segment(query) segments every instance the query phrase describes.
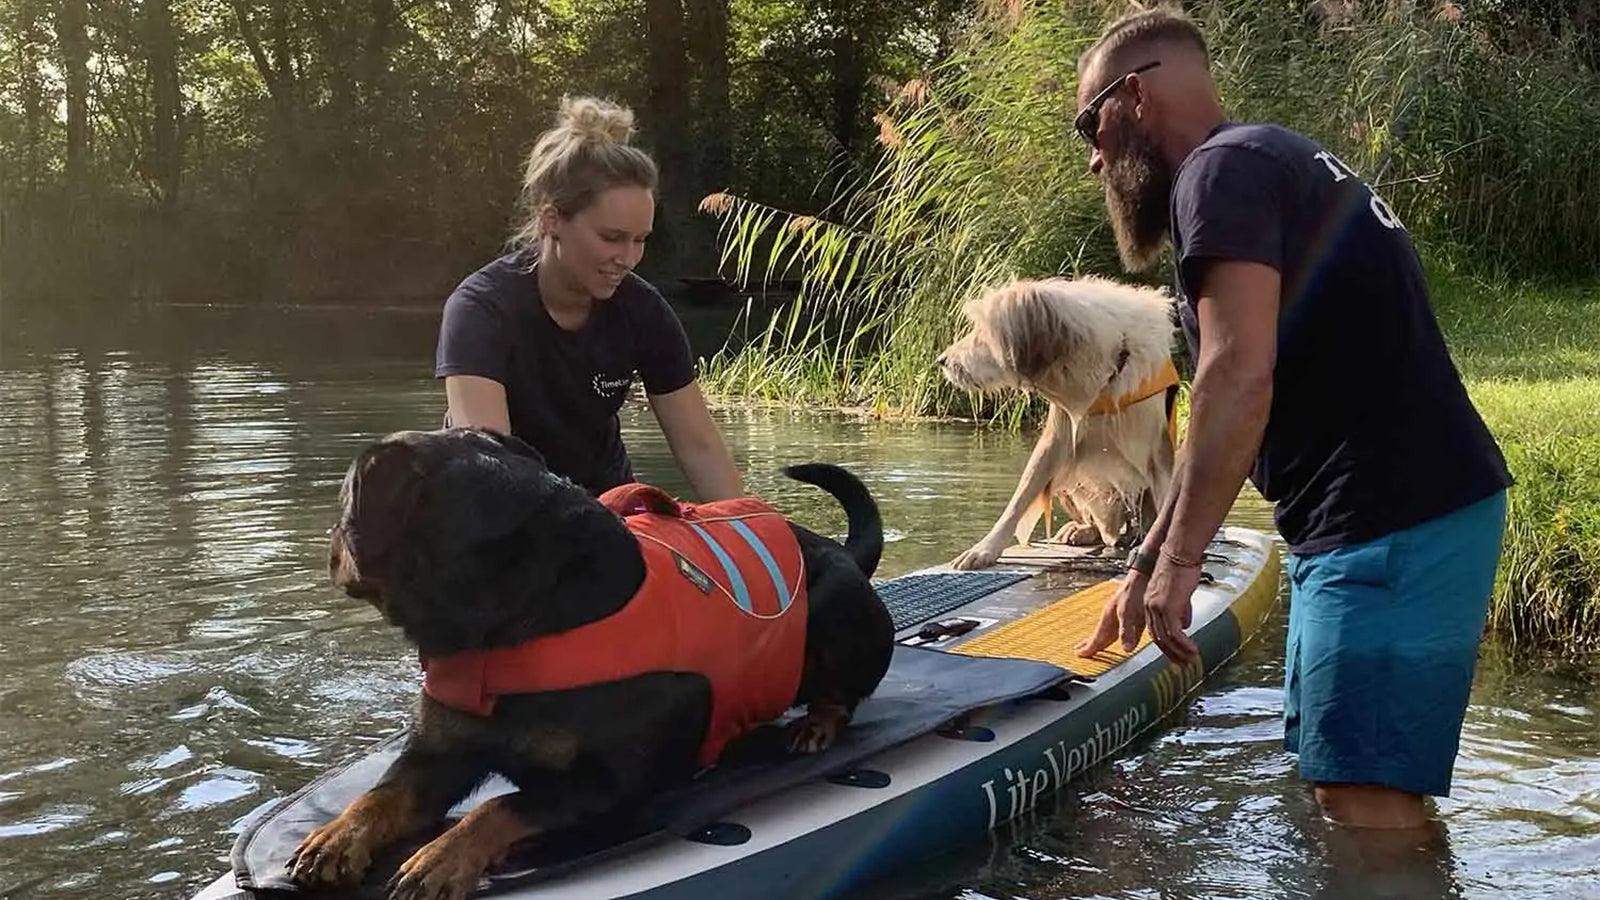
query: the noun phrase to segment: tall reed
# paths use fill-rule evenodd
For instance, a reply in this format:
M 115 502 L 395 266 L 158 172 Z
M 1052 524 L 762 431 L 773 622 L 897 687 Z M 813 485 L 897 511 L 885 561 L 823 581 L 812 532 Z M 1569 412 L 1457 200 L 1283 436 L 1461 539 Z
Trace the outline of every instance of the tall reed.
M 1120 5 L 1099 0 L 1027 5 L 1025 15 L 981 17 L 946 61 L 889 96 L 879 117 L 881 157 L 843 203 L 818 215 L 787 212 L 728 194 L 708 198 L 704 208 L 722 219 L 724 263 L 739 279 L 800 278 L 801 296 L 760 331 L 730 345 L 712 366 L 712 380 L 722 390 L 802 401 L 863 406 L 894 415 L 968 415 L 1019 422 L 1027 410 L 1015 400 L 966 397 L 941 383 L 931 361 L 959 328 L 959 306 L 984 288 L 1019 275 L 1118 273 L 1099 188 L 1087 173 L 1085 151 L 1070 133 L 1076 59 Z M 1294 5 L 1214 0 L 1190 5 L 1208 35 L 1225 104 L 1235 119 L 1277 121 L 1321 140 L 1376 185 L 1427 251 L 1500 272 L 1600 273 L 1600 215 L 1590 194 L 1600 179 L 1600 157 L 1591 140 L 1600 130 L 1600 79 L 1559 43 L 1507 54 L 1470 17 L 1447 22 L 1428 12 L 1388 13 L 1343 21 L 1317 20 Z

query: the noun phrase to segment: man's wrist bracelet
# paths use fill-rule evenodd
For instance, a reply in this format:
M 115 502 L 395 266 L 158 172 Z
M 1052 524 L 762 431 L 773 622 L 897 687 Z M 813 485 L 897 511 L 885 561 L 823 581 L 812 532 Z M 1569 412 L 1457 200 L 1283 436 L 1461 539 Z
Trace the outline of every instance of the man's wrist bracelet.
M 1173 566 L 1181 568 L 1201 568 L 1203 561 L 1199 559 L 1192 559 L 1181 555 L 1169 549 L 1167 546 L 1163 545 L 1160 550 L 1160 554 Z

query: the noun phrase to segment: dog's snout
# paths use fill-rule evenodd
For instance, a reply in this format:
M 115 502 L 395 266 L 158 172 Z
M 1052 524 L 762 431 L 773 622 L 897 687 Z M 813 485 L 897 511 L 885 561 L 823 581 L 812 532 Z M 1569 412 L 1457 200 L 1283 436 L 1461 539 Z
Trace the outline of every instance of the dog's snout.
M 945 367 L 947 358 L 945 354 L 940 354 L 936 360 L 936 366 L 941 368 Z

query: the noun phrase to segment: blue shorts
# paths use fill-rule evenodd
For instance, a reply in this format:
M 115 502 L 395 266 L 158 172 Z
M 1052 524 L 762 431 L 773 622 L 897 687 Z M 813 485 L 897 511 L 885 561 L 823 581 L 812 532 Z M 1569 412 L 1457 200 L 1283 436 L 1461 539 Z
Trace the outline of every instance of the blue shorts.
M 1290 555 L 1288 566 L 1292 586 L 1285 675 L 1285 743 L 1289 751 L 1298 753 L 1300 776 L 1310 782 L 1382 785 L 1421 795 L 1447 796 L 1500 552 L 1507 500 L 1503 491 L 1454 512 L 1365 543 L 1311 555 Z

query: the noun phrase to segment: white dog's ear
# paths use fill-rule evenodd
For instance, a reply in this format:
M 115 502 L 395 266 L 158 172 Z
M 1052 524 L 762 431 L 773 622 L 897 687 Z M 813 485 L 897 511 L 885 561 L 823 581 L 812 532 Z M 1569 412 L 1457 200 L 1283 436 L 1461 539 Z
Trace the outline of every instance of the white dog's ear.
M 1051 367 L 1071 358 L 1079 350 L 1080 336 L 1070 329 L 1053 308 L 1050 288 L 1037 282 L 1016 285 L 996 297 L 991 325 L 1004 364 L 1024 380 L 1033 380 L 1047 372 Z

